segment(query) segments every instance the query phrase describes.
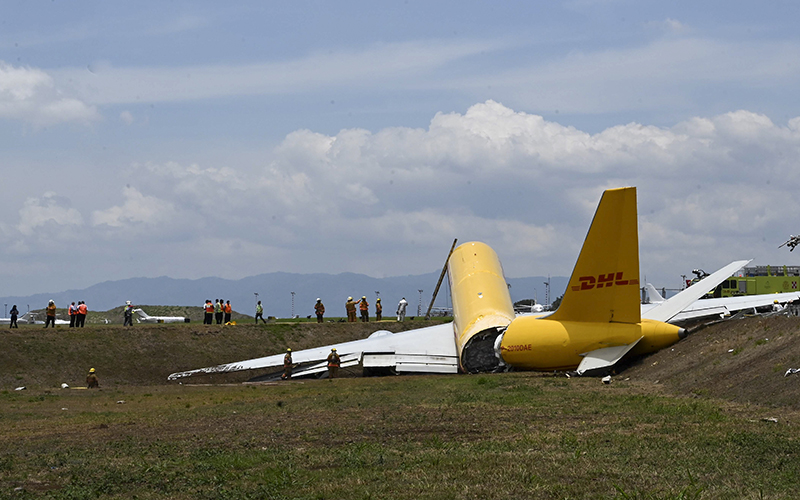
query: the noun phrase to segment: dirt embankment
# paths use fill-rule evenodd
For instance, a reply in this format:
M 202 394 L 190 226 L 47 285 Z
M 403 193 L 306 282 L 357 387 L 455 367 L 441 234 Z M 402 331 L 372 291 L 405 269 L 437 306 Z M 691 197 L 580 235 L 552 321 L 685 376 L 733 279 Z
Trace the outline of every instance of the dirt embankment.
M 658 382 L 670 390 L 678 393 L 717 397 L 742 402 L 800 408 L 800 374 L 783 376 L 789 368 L 800 368 L 800 317 L 756 317 L 727 321 L 703 328 L 671 347 L 639 360 L 622 373 L 619 377 Z
M 280 353 L 290 346 L 296 350 L 363 338 L 380 328 L 395 332 L 435 324 L 418 320 L 401 323 L 392 322 L 372 323 L 278 323 L 266 325 L 240 324 L 235 326 L 188 324 L 140 325 L 127 328 L 114 325 L 91 325 L 83 329 L 58 328 L 45 330 L 38 326 L 22 326 L 17 330 L 1 330 L 0 335 L 4 348 L 0 350 L 0 390 L 10 390 L 17 386 L 56 387 L 65 382 L 71 385 L 81 385 L 89 367 L 95 367 L 105 388 L 121 385 L 163 385 L 169 373 Z M 634 362 L 617 377 L 656 383 L 667 390 L 682 394 L 718 397 L 740 402 L 800 408 L 800 374 L 783 377 L 788 368 L 800 368 L 800 317 L 756 317 L 724 322 L 701 329 L 673 346 Z M 241 382 L 261 373 L 246 372 L 191 378 L 192 383 Z
M 63 382 L 72 386 L 82 385 L 88 369 L 94 366 L 104 388 L 119 385 L 162 385 L 170 373 L 281 353 L 288 347 L 297 350 L 363 338 L 380 329 L 396 332 L 438 323 L 438 320 L 418 321 L 356 323 L 276 323 L 256 325 L 239 323 L 235 326 L 188 324 L 160 324 L 125 327 L 114 325 L 92 325 L 79 329 L 60 326 L 54 329 L 43 329 L 41 325 L 20 325 L 19 329 L 0 329 L 0 390 L 9 390 L 19 386 L 38 387 L 59 387 Z M 191 382 L 214 382 L 243 381 L 259 373 L 248 372 L 235 374 L 195 377 Z

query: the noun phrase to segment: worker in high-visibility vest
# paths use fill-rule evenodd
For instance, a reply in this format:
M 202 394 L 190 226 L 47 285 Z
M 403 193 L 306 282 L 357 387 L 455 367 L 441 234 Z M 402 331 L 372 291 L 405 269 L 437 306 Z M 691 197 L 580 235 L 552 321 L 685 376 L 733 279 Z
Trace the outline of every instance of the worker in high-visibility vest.
M 214 305 L 214 313 L 216 324 L 222 324 L 223 320 L 223 303 L 222 299 L 217 299 Z
M 79 301 L 77 308 L 77 312 L 75 324 L 76 327 L 84 327 L 85 325 L 86 316 L 88 311 L 88 307 L 86 305 L 84 301 Z
M 214 306 L 209 299 L 207 299 L 204 306 L 205 313 L 204 316 L 204 324 L 212 325 L 213 323 Z
M 382 308 L 381 299 L 377 297 L 376 302 L 376 321 L 381 321 L 382 319 Z
M 258 320 L 259 318 L 263 321 L 262 322 L 266 324 L 266 322 L 263 317 L 263 309 L 261 301 L 258 301 L 257 304 L 256 308 L 255 323 L 258 324 Z
M 228 299 L 223 307 L 224 319 L 224 323 L 227 324 L 231 322 L 232 307 L 229 300 Z
M 348 297 L 345 306 L 346 307 L 347 319 L 348 322 L 356 322 L 356 306 L 357 302 L 353 301 L 353 297 Z
M 316 303 L 314 307 L 317 320 L 317 323 L 323 323 L 323 316 L 325 312 L 325 308 L 320 298 L 316 298 Z
M 75 327 L 77 312 L 77 307 L 74 301 L 73 301 L 68 308 L 68 312 L 70 324 L 70 328 Z
M 366 296 L 362 296 L 362 298 L 358 301 L 360 312 L 362 322 L 369 322 L 369 315 L 368 311 L 369 305 L 366 299 Z
M 53 300 L 50 300 L 46 309 L 46 322 L 44 328 L 46 328 L 52 324 L 52 327 L 55 328 L 56 306 Z

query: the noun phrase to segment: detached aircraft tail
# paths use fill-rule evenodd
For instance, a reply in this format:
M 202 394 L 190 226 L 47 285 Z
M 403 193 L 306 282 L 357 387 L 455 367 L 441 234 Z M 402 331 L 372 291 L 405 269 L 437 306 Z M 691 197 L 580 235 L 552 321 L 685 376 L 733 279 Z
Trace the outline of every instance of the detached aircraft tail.
M 641 322 L 641 313 L 639 295 L 639 260 L 636 197 L 636 187 L 608 190 L 604 192 L 569 282 L 568 287 L 557 310 L 547 318 L 556 321 L 605 322 L 635 324 Z

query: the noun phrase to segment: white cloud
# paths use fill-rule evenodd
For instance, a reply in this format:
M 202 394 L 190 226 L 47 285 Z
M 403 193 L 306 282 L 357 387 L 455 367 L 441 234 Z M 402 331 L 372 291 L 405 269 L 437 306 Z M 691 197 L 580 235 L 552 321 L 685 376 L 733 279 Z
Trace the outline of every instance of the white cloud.
M 100 116 L 95 108 L 73 97 L 66 96 L 56 85 L 52 77 L 46 73 L 37 69 L 24 67 L 15 67 L 0 61 L 0 118 L 7 118 L 21 120 L 39 126 L 46 126 L 66 122 L 75 122 L 84 123 L 98 120 Z
M 204 276 L 210 273 L 202 256 L 225 258 L 226 274 L 243 275 L 278 270 L 305 272 L 359 271 L 378 276 L 423 272 L 436 268 L 452 239 L 485 241 L 496 249 L 509 276 L 569 273 L 603 189 L 631 185 L 638 186 L 643 270 L 650 279 L 664 279 L 656 272 L 678 274 L 694 267 L 713 268 L 739 258 L 778 256 L 777 245 L 797 229 L 788 214 L 800 212 L 796 194 L 800 188 L 800 129 L 796 118 L 781 126 L 761 114 L 740 110 L 709 117 L 696 117 L 666 128 L 633 123 L 611 127 L 593 134 L 487 100 L 461 113 L 438 113 L 426 129 L 390 127 L 374 132 L 349 128 L 331 136 L 302 129 L 289 134 L 259 165 L 222 166 L 172 162 L 133 164 L 128 172 L 120 203 L 92 209 L 90 227 L 82 227 L 82 244 L 90 245 L 100 261 L 103 255 L 135 254 L 161 273 Z M 81 228 L 81 214 L 50 192 L 45 197 L 29 199 L 20 212 L 20 242 L 7 234 L 5 250 L 24 253 L 29 241 L 54 228 Z
M 327 50 L 309 54 L 297 60 L 261 63 L 172 67 L 116 67 L 106 64 L 99 64 L 88 73 L 85 68 L 65 68 L 53 71 L 61 82 L 67 82 L 85 100 L 94 104 L 102 104 L 181 101 L 232 96 L 267 95 L 296 93 L 330 87 L 367 88 L 399 80 L 408 81 L 460 59 L 500 49 L 507 43 L 494 41 L 458 42 L 423 40 L 425 41 L 379 44 L 359 51 Z
M 70 201 L 66 198 L 59 196 L 53 192 L 47 192 L 40 198 L 28 198 L 19 212 L 19 222 L 17 229 L 22 235 L 29 236 L 34 235 L 38 228 L 49 226 L 56 227 L 60 230 L 69 230 L 83 225 L 83 219 L 80 213 L 70 206 Z
M 129 125 L 133 123 L 134 122 L 134 118 L 132 114 L 128 111 L 127 110 L 120 113 L 120 118 L 125 124 Z
M 153 225 L 169 221 L 174 210 L 173 205 L 169 202 L 164 201 L 152 196 L 145 196 L 135 188 L 128 186 L 123 189 L 124 203 L 104 210 L 94 211 L 92 215 L 92 225 L 106 225 L 117 228 L 133 226 L 138 224 Z

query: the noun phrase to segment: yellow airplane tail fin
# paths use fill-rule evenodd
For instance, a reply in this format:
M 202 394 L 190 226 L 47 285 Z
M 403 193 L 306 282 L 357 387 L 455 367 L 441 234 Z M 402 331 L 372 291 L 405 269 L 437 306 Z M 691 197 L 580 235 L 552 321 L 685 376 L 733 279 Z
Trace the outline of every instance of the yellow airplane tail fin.
M 641 323 L 641 311 L 639 295 L 639 262 L 636 193 L 635 187 L 606 190 L 603 194 L 564 295 L 558 308 L 548 319 L 563 321 L 632 323 Z

